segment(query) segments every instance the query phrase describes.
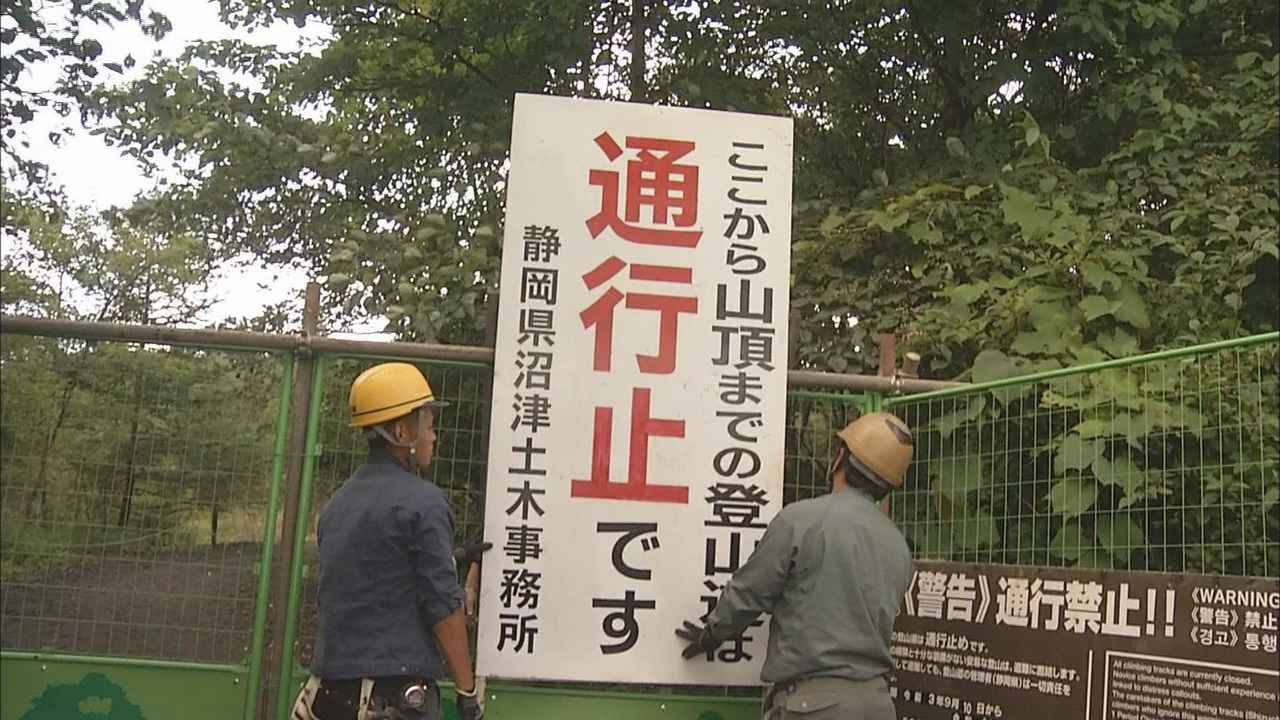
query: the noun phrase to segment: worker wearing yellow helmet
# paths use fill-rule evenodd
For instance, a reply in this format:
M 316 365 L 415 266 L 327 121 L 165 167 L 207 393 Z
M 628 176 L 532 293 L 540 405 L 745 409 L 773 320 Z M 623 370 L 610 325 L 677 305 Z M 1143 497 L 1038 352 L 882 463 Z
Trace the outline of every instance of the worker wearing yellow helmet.
M 683 658 L 710 657 L 723 642 L 740 634 L 762 613 L 771 613 L 769 644 L 761 678 L 769 687 L 763 709 L 767 720 L 859 718 L 867 720 L 892 720 L 896 717 L 886 678 L 895 668 L 890 649 L 893 624 L 914 570 L 906 539 L 877 503 L 902 484 L 913 453 L 913 437 L 903 421 L 887 412 L 866 414 L 837 433 L 838 451 L 829 469 L 830 494 L 788 505 L 774 518 L 750 558 L 723 588 L 716 605 L 701 625 L 686 621 L 676 634 L 688 642 Z
M 318 598 L 319 626 L 310 679 L 296 701 L 293 717 L 305 720 L 354 720 L 375 717 L 436 720 L 444 717 L 437 682 L 449 674 L 455 682 L 459 718 L 479 720 L 484 713 L 476 693 L 461 590 L 453 550 L 454 522 L 445 492 L 416 473 L 429 467 L 436 446 L 435 412 L 448 404 L 437 399 L 422 372 L 408 363 L 384 363 L 368 369 L 355 378 L 350 390 L 350 427 L 363 431 L 369 442 L 369 457 L 339 488 L 320 515 L 317 527 L 320 572 Z

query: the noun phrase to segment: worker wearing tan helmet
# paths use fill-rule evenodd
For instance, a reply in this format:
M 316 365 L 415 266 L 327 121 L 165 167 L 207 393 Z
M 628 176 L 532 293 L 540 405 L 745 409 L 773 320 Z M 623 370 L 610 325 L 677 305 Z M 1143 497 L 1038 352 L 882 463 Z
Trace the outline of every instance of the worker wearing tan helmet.
M 387 362 L 364 371 L 353 382 L 350 392 L 351 427 L 362 430 L 370 442 L 369 458 L 342 485 L 319 516 L 317 531 L 319 551 L 318 631 L 310 679 L 296 701 L 292 717 L 302 720 L 438 720 L 444 717 L 437 681 L 448 675 L 454 679 L 459 718 L 477 720 L 484 716 L 476 691 L 453 547 L 454 521 L 445 493 L 415 473 L 431 464 L 435 448 L 435 411 L 448 404 L 437 399 L 425 377 L 412 364 Z
M 913 573 L 910 551 L 903 535 L 877 505 L 889 492 L 902 486 L 913 451 L 912 433 L 900 419 L 887 413 L 873 413 L 861 417 L 836 434 L 841 443 L 829 470 L 831 493 L 787 506 L 774 518 L 750 558 L 725 585 L 704 626 L 687 621 L 676 634 L 690 643 L 682 653 L 685 659 L 712 654 L 720 644 L 742 632 L 762 613 L 771 613 L 770 635 L 761 679 L 770 686 L 763 707 L 766 720 L 800 719 L 807 720 L 892 720 L 896 717 L 886 677 L 895 668 L 890 649 L 893 624 Z

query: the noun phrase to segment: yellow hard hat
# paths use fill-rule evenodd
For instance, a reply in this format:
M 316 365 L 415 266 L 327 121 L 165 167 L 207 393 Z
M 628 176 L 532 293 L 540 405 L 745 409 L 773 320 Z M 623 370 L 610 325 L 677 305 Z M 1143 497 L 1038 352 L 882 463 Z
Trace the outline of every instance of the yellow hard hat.
M 352 383 L 349 399 L 351 414 L 350 427 L 359 428 L 374 426 L 408 414 L 416 409 L 424 406 L 437 407 L 448 406 L 447 402 L 436 400 L 432 390 L 426 379 L 416 367 L 408 363 L 394 362 L 376 365 L 362 372 Z
M 891 414 L 882 411 L 861 416 L 836 434 L 849 452 L 851 462 L 866 475 L 882 482 L 895 489 L 903 485 L 907 469 L 913 454 L 913 439 L 910 430 L 902 420 Z

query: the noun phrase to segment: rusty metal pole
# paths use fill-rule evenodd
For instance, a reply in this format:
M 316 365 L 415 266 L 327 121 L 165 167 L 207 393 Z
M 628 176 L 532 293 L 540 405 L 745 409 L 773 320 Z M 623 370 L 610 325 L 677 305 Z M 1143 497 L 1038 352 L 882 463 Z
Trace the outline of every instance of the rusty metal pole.
M 880 333 L 879 338 L 879 361 L 878 374 L 882 377 L 893 378 L 896 374 L 896 335 L 892 333 Z M 891 495 L 887 495 L 879 506 L 885 514 L 889 516 L 891 509 Z
M 289 578 L 293 560 L 294 538 L 299 522 L 305 522 L 305 518 L 298 518 L 300 480 L 305 448 L 314 365 L 309 343 L 316 336 L 319 312 L 320 285 L 310 281 L 306 287 L 301 345 L 297 349 L 296 372 L 291 395 L 290 424 L 286 448 L 286 466 L 280 538 L 274 557 L 271 592 L 268 614 L 271 629 L 269 642 L 265 652 L 265 677 L 258 705 L 258 717 L 263 720 L 270 719 L 276 693 L 287 692 L 290 668 L 281 667 L 282 647 L 285 628 L 284 611 L 288 604 Z

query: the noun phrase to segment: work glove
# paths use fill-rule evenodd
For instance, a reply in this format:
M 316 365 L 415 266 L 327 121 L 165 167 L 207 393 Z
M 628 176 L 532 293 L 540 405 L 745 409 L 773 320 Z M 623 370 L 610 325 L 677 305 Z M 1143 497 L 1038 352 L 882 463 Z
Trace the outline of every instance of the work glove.
M 459 577 L 465 576 L 465 572 L 468 565 L 475 562 L 478 562 L 483 554 L 493 547 L 493 543 L 485 541 L 477 541 L 462 546 L 454 550 L 454 557 L 457 564 L 457 569 Z
M 454 550 L 454 555 L 457 565 L 457 575 L 464 591 L 464 614 L 474 620 L 477 611 L 478 601 L 479 579 L 478 565 L 481 555 L 493 547 L 491 542 L 480 541 L 467 544 Z
M 484 716 L 484 710 L 479 698 L 478 693 L 475 689 L 469 694 L 465 693 L 461 690 L 455 689 L 456 701 L 456 707 L 460 720 L 482 720 Z
M 689 621 L 684 621 L 683 627 L 677 628 L 675 632 L 678 637 L 690 643 L 682 652 L 682 657 L 687 660 L 699 655 L 703 655 L 718 648 L 724 641 L 714 638 L 709 629 L 705 625 L 701 626 Z

